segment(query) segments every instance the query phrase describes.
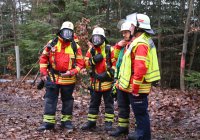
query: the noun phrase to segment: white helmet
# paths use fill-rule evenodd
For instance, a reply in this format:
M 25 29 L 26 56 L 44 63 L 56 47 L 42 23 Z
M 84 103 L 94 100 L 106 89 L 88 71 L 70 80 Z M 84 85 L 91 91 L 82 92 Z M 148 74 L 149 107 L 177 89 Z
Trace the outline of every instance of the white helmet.
M 131 15 L 126 16 L 126 21 L 131 23 L 135 26 L 139 28 L 144 29 L 147 33 L 151 34 L 155 34 L 153 30 L 151 28 L 150 22 L 150 18 L 146 15 L 145 14 L 141 14 L 133 13 L 134 14 L 129 14 Z
M 98 27 L 94 28 L 94 29 L 92 33 L 92 35 L 103 35 L 101 36 L 105 37 L 105 33 L 103 28 L 99 27 Z
M 131 25 L 131 23 L 129 22 L 124 22 L 121 26 L 121 30 L 119 31 L 125 31 L 126 30 L 130 31 Z
M 134 26 L 144 29 L 151 29 L 150 22 L 150 20 L 148 16 L 144 14 L 140 14 L 135 13 L 131 14 L 127 16 L 126 17 L 127 21 L 132 23 Z
M 67 21 L 63 23 L 60 29 L 61 30 L 65 28 L 69 29 L 74 30 L 74 26 L 72 22 Z

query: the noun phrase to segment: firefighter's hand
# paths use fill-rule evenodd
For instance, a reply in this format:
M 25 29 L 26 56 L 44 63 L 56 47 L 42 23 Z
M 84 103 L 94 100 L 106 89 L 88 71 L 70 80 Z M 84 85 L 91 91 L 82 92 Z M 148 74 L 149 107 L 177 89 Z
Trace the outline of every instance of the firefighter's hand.
M 40 90 L 44 87 L 45 83 L 42 79 L 38 84 L 37 87 L 38 90 Z
M 47 75 L 42 75 L 41 78 L 42 81 L 47 81 Z
M 134 91 L 132 91 L 132 95 L 137 97 L 138 96 L 140 95 L 138 93 L 134 93 Z
M 112 96 L 116 102 L 117 99 L 117 89 L 115 83 L 112 88 Z
M 97 64 L 97 63 L 102 61 L 103 59 L 103 55 L 102 54 L 98 54 L 94 56 L 93 56 L 92 60 L 92 64 L 95 64 L 93 65 Z
M 129 41 L 122 40 L 118 42 L 118 45 L 122 47 L 122 46 L 126 46 L 128 42 Z
M 138 89 L 136 89 L 134 88 L 134 84 L 132 84 L 132 95 L 135 96 L 139 96 Z
M 114 78 L 115 70 L 113 68 L 110 68 L 108 72 L 112 78 L 113 76 Z
M 71 75 L 70 71 L 66 71 L 66 73 L 61 73 L 62 78 L 63 77 L 67 77 L 71 76 Z
M 96 77 L 99 81 L 105 81 L 109 79 L 110 77 L 111 79 L 110 73 L 107 71 L 100 74 L 97 74 Z

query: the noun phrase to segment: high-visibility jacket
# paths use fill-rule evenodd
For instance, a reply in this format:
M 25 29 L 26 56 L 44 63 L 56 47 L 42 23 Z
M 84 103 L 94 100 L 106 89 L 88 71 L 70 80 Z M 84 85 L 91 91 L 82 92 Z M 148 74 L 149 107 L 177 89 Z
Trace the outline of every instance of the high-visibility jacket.
M 84 62 L 81 49 L 79 45 L 77 44 L 76 43 L 77 48 L 76 53 L 76 59 L 75 61 L 75 56 L 72 47 L 72 43 L 70 42 L 65 42 L 60 38 L 58 38 L 58 42 L 57 43 L 53 48 L 54 49 L 50 50 L 46 47 L 43 51 L 41 56 L 40 57 L 40 63 L 39 61 L 40 67 L 40 73 L 43 75 L 47 75 L 49 74 L 51 78 L 51 80 L 57 84 L 65 85 L 74 84 L 76 80 L 75 74 L 76 75 L 84 66 Z M 62 73 L 67 72 L 65 71 L 70 71 L 71 76 L 67 77 L 63 77 L 59 74 L 60 73 Z M 54 72 L 55 82 L 54 79 L 51 72 L 50 72 L 49 68 L 51 68 L 55 71 L 60 72 L 59 73 L 55 73 Z M 73 67 L 73 66 L 75 62 L 77 66 Z
M 113 45 L 114 49 L 114 56 L 116 60 L 116 67 L 115 74 L 114 78 L 117 79 L 118 78 L 119 68 L 120 68 L 122 59 L 124 54 L 125 46 L 119 46 L 117 42 L 114 47 Z M 130 45 L 130 44 L 134 39 L 134 37 L 132 37 L 132 39 L 126 44 L 129 45 Z
M 95 55 L 99 53 L 101 53 L 103 56 L 103 60 L 95 65 L 95 72 L 96 74 L 100 74 L 106 72 L 107 70 L 106 55 L 105 48 L 106 46 L 104 42 L 100 47 L 96 48 L 94 48 L 95 50 Z M 95 88 L 95 91 L 106 91 L 111 89 L 112 85 L 112 81 L 99 82 L 99 80 L 94 81 L 95 79 L 91 77 L 90 80 L 92 87 Z M 91 51 L 92 48 L 90 47 L 87 52 L 85 58 L 85 63 L 86 69 L 92 69 L 92 65 L 91 67 L 89 60 L 92 56 Z M 110 57 L 111 61 L 111 68 L 115 70 L 116 62 L 115 58 L 114 57 L 114 51 L 113 47 L 110 47 L 110 51 L 111 53 Z M 100 84 L 100 89 L 99 87 Z
M 151 82 L 156 81 L 160 79 L 160 74 L 157 57 L 156 48 L 151 38 L 148 34 L 144 33 L 138 37 L 134 39 L 132 43 L 128 46 L 123 57 L 122 62 L 119 73 L 118 79 L 118 88 L 122 90 L 130 93 L 134 92 L 135 94 L 140 93 L 149 93 L 151 88 Z

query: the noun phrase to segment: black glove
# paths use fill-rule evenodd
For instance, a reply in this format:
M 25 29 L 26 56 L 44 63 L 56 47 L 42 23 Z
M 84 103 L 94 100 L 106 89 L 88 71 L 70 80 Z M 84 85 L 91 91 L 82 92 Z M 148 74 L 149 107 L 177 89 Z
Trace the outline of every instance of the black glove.
M 101 54 L 96 54 L 98 55 L 93 56 L 90 60 L 93 65 L 97 64 L 97 63 L 102 61 L 103 59 L 103 55 Z
M 116 102 L 117 99 L 117 89 L 115 83 L 112 88 L 112 96 Z
M 109 72 L 112 78 L 113 76 L 114 78 L 115 71 L 112 67 L 111 69 L 110 67 Z
M 90 93 L 91 96 L 94 95 L 94 90 L 92 86 L 88 87 L 88 89 Z
M 56 84 L 52 82 L 47 80 L 45 83 L 45 87 L 47 88 L 54 89 L 56 88 Z
M 98 80 L 102 82 L 107 81 L 111 81 L 112 79 L 112 78 L 109 72 L 107 71 L 100 74 L 97 74 L 96 77 Z
M 44 87 L 44 83 L 45 84 L 43 80 L 42 80 L 38 83 L 37 88 L 39 90 L 40 90 Z

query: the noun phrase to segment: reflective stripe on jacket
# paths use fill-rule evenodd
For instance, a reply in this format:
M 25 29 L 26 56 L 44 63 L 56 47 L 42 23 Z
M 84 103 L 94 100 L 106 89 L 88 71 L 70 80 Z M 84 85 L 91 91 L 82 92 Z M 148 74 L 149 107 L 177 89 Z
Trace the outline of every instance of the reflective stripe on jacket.
M 132 93 L 132 92 L 137 93 L 149 93 L 151 88 L 151 82 L 155 81 L 160 79 L 160 74 L 158 64 L 157 56 L 156 52 L 156 48 L 151 38 L 148 34 L 144 33 L 143 33 L 133 41 L 127 49 L 124 55 L 120 69 L 118 80 L 118 88 L 124 91 Z
M 57 71 L 62 72 L 71 71 L 69 72 L 73 75 L 69 77 L 63 77 L 59 74 L 54 74 L 55 76 L 55 83 L 58 84 L 65 85 L 74 84 L 76 80 L 75 76 L 84 66 L 84 62 L 81 49 L 79 45 L 77 43 L 76 59 L 75 61 L 75 56 L 70 42 L 65 42 L 61 39 L 59 38 L 57 43 L 54 47 L 54 50 L 48 50 L 48 48 L 45 48 L 41 56 L 40 57 L 40 72 L 42 75 L 46 75 L 49 73 L 50 77 L 51 75 L 51 80 L 53 81 L 52 75 L 51 74 L 48 68 L 49 68 L 48 65 L 50 65 L 53 69 Z M 76 65 L 74 69 L 73 65 L 76 61 Z
M 104 73 L 107 69 L 106 57 L 105 46 L 106 46 L 104 42 L 100 47 L 96 48 L 95 49 L 95 55 L 99 53 L 101 53 L 103 56 L 103 60 L 95 65 L 95 73 L 98 74 Z M 96 91 L 105 91 L 110 90 L 112 86 L 112 82 L 110 80 L 109 82 L 107 81 L 99 83 L 99 82 L 96 78 L 96 80 L 94 83 L 94 78 L 91 77 L 90 81 L 91 81 L 90 85 L 92 84 L 93 89 L 95 87 L 95 92 Z M 90 47 L 87 52 L 86 54 L 85 61 L 85 65 L 87 69 L 92 69 L 92 65 L 91 67 L 89 60 L 92 56 L 91 51 L 91 47 Z M 113 47 L 110 47 L 111 57 L 110 55 L 111 61 L 111 68 L 115 70 L 116 62 L 115 58 L 114 57 L 114 51 Z M 99 90 L 99 86 L 100 84 L 100 88 Z M 94 84 L 95 82 L 95 86 L 94 85 Z

